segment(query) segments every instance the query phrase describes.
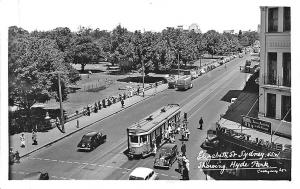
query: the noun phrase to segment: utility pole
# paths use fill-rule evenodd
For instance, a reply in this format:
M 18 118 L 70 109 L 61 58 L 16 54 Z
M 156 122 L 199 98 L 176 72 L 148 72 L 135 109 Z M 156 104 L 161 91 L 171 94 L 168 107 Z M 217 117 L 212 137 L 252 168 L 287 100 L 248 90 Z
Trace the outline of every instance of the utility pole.
M 145 73 L 144 66 L 144 61 L 142 58 L 142 67 L 143 71 L 142 75 L 143 87 L 143 98 L 145 94 L 144 83 L 144 77 Z
M 58 79 L 59 93 L 60 110 L 61 114 L 61 120 L 62 132 L 65 133 L 64 124 L 64 117 L 63 112 L 62 101 L 62 97 L 61 84 L 60 79 L 61 81 L 60 76 L 60 72 L 58 72 Z
M 180 72 L 179 69 L 179 65 L 180 67 L 179 62 L 179 52 L 181 51 L 178 51 L 178 80 L 179 78 Z

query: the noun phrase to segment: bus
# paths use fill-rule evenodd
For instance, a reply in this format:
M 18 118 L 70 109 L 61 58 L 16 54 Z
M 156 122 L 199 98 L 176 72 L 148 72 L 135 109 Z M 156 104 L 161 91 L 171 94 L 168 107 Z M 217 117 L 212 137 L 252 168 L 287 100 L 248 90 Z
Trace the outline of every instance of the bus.
M 162 107 L 143 119 L 127 128 L 128 152 L 128 156 L 132 158 L 133 157 L 141 157 L 143 158 L 152 154 L 153 152 L 154 142 L 157 148 L 158 148 L 166 142 L 164 138 L 164 134 L 167 129 L 169 125 L 175 124 L 177 127 L 180 123 L 180 116 L 181 110 L 179 104 L 169 104 Z

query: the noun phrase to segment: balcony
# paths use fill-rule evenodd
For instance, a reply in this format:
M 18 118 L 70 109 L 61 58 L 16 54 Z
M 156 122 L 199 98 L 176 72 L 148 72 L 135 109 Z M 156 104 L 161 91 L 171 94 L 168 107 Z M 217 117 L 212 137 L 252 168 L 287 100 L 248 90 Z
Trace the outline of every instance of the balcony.
M 291 78 L 287 77 L 281 77 L 271 74 L 263 74 L 263 83 L 265 87 L 269 86 L 268 89 L 269 87 L 273 88 L 276 87 L 274 88 L 290 89 L 291 85 Z

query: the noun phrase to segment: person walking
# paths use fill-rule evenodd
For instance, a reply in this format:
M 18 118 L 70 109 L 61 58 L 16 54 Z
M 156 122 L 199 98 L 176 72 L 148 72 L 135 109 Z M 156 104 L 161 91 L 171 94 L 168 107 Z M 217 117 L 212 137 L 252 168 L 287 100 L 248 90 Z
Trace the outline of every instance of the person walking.
M 137 95 L 139 95 L 140 91 L 140 87 L 138 85 L 137 91 Z
M 183 169 L 183 158 L 181 153 L 179 152 L 177 156 L 178 166 L 178 171 L 181 175 L 182 173 L 182 169 L 183 171 L 182 167 Z
M 15 155 L 15 163 L 20 163 L 20 156 L 18 151 L 16 151 L 14 155 Z
M 121 99 L 121 105 L 123 109 L 124 107 L 124 101 L 125 100 Z
M 184 164 L 183 169 L 182 176 L 182 180 L 189 180 L 189 161 L 184 155 L 183 159 L 183 163 L 184 161 L 183 166 Z
M 199 121 L 199 125 L 200 125 L 199 129 L 202 130 L 203 121 L 202 116 Z
M 183 141 L 182 143 L 181 150 L 183 156 L 186 156 L 186 145 Z
M 157 93 L 158 82 L 155 82 L 155 93 Z
M 23 133 L 22 133 L 20 137 L 21 147 L 21 148 L 25 148 L 25 137 Z
M 37 135 L 35 131 L 33 129 L 32 131 L 32 141 L 33 141 L 32 145 L 37 145 L 38 144 L 37 141 Z
M 153 151 L 154 157 L 156 155 L 157 151 L 156 141 L 154 141 L 153 144 Z

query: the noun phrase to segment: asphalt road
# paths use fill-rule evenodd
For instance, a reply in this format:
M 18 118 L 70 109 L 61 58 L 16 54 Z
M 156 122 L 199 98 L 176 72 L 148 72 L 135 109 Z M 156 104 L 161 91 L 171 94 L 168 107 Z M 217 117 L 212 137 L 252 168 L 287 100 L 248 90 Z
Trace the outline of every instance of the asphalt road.
M 10 179 L 22 179 L 26 173 L 43 170 L 47 171 L 50 175 L 50 179 L 65 179 L 100 180 L 104 179 L 113 180 L 126 180 L 133 169 L 141 166 L 153 168 L 153 164 L 154 156 L 139 160 L 129 160 L 123 153 L 127 148 L 126 128 L 141 119 L 158 109 L 162 106 L 171 103 L 179 103 L 182 108 L 182 112 L 188 112 L 188 126 L 191 133 L 190 140 L 186 143 L 187 147 L 187 157 L 190 161 L 190 179 L 205 179 L 205 175 L 198 167 L 197 155 L 201 149 L 200 146 L 206 136 L 206 130 L 215 125 L 215 123 L 219 118 L 220 114 L 224 113 L 230 103 L 221 100 L 224 95 L 230 90 L 241 90 L 244 86 L 247 74 L 239 72 L 239 66 L 245 63 L 246 57 L 242 58 L 237 58 L 228 63 L 226 68 L 222 66 L 208 73 L 193 81 L 193 88 L 186 91 L 178 91 L 174 89 L 169 89 L 157 94 L 150 98 L 113 116 L 71 135 L 60 141 L 40 150 L 21 160 L 21 163 L 10 166 Z M 100 130 L 108 136 L 107 142 L 90 152 L 81 152 L 77 151 L 77 145 L 84 134 L 90 131 L 96 131 Z M 177 167 L 177 161 L 170 170 L 155 169 L 159 174 L 159 178 L 168 180 L 181 178 L 180 174 L 175 171 Z M 197 129 L 200 116 L 204 118 L 204 130 Z M 180 142 L 177 135 L 176 141 L 180 149 Z

